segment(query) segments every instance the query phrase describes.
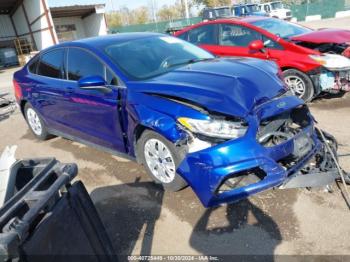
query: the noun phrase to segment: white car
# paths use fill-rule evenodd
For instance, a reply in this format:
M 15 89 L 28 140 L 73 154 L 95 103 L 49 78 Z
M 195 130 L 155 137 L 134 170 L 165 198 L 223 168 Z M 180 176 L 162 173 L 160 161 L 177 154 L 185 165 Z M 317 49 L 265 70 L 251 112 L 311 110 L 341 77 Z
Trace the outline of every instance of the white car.
M 285 20 L 289 20 L 292 18 L 292 14 L 290 9 L 285 8 L 282 2 L 280 1 L 276 1 L 272 2 L 268 2 L 260 4 L 259 5 L 260 10 L 263 11 L 264 11 L 269 14 L 270 17 L 273 17 Z

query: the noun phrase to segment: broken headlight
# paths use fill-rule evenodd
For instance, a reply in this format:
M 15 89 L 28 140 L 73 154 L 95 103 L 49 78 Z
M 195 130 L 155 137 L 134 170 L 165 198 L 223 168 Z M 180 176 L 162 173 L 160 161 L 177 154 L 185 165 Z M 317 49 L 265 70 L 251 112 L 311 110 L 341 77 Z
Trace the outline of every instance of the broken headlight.
M 182 117 L 178 118 L 178 122 L 183 126 L 190 130 L 191 132 L 196 133 L 210 137 L 226 139 L 231 139 L 238 138 L 244 135 L 248 129 L 247 125 L 240 121 L 233 121 L 217 119 L 211 119 L 207 120 L 195 119 Z
M 309 55 L 310 58 L 315 61 L 327 68 L 331 70 L 343 69 L 347 69 L 350 68 L 350 59 L 347 58 L 343 56 L 335 54 L 323 54 L 321 55 Z

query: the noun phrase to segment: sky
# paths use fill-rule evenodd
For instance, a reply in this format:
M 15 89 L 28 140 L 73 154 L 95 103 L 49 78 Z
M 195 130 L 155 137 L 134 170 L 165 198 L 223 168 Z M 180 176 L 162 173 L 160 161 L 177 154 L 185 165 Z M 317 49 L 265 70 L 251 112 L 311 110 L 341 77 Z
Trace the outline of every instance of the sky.
M 73 0 L 75 1 L 69 0 L 48 0 L 49 4 L 50 7 L 59 6 L 66 6 L 73 5 L 73 3 L 77 5 L 92 4 L 98 4 L 105 3 L 106 5 L 106 10 L 109 11 L 114 9 L 118 9 L 125 6 L 129 8 L 129 9 L 133 9 L 138 7 L 141 6 L 148 6 L 151 4 L 152 0 Z M 154 0 L 158 8 L 166 4 L 172 4 L 177 0 Z

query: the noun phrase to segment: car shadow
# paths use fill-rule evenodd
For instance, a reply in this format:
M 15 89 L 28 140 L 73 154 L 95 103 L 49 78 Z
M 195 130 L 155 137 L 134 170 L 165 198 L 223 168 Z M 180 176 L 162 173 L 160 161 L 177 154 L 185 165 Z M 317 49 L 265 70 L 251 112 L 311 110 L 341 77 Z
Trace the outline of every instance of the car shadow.
M 151 255 L 151 251 L 154 233 L 155 225 L 160 216 L 163 199 L 164 191 L 162 187 L 152 182 L 140 182 L 137 180 L 133 183 L 123 184 L 98 188 L 92 191 L 90 195 L 99 213 L 103 223 L 109 235 L 115 250 L 121 258 L 131 255 L 133 251 L 138 255 Z
M 219 255 L 220 261 L 274 261 L 274 252 L 276 247 L 282 240 L 282 236 L 277 223 L 257 206 L 247 199 L 239 202 L 227 205 L 225 215 L 225 221 L 218 221 L 215 217 L 215 212 L 220 208 L 210 208 L 205 211 L 194 227 L 190 240 L 190 245 L 200 253 L 207 256 Z
M 226 260 L 231 261 L 232 255 L 239 257 L 245 256 L 262 258 L 267 261 L 273 261 L 273 255 L 277 245 L 281 244 L 282 237 L 287 240 L 298 236 L 296 220 L 290 206 L 296 201 L 297 192 L 293 190 L 270 192 L 264 192 L 261 196 L 243 200 L 233 204 L 207 209 L 203 207 L 190 188 L 174 193 L 166 193 L 161 186 L 149 181 L 143 168 L 132 162 L 124 162 L 110 155 L 65 139 L 57 138 L 50 141 L 52 147 L 69 152 L 74 155 L 75 159 L 85 163 L 94 163 L 94 165 L 82 167 L 79 172 L 84 181 L 92 186 L 91 197 L 105 226 L 118 255 L 122 257 L 121 261 L 125 261 L 126 256 L 131 254 L 140 255 L 158 255 L 153 253 L 158 248 L 154 246 L 160 242 L 154 242 L 155 227 L 164 207 L 180 220 L 190 226 L 190 230 L 184 228 L 184 243 L 179 243 L 179 246 L 188 246 L 198 254 L 211 255 L 228 255 Z M 182 230 L 180 224 L 166 230 L 170 236 L 178 230 Z M 110 185 L 114 178 L 117 178 L 116 185 Z M 277 224 L 282 226 L 283 230 L 282 234 Z M 27 139 L 33 139 L 29 132 Z M 98 185 L 102 181 L 106 186 Z M 107 178 L 112 179 L 103 181 Z

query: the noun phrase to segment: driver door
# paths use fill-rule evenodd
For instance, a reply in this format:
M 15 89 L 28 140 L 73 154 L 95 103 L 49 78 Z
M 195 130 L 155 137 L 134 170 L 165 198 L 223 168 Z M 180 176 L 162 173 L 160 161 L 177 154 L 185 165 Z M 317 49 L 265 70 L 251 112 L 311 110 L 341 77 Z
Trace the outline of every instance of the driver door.
M 218 39 L 220 47 L 220 51 L 216 54 L 223 57 L 227 56 L 229 57 L 232 56 L 238 56 L 253 57 L 263 59 L 267 59 L 268 57 L 266 53 L 260 52 L 253 52 L 249 49 L 249 45 L 252 41 L 257 40 L 262 40 L 262 34 L 256 31 L 246 27 L 240 25 L 232 24 L 219 24 L 218 33 Z
M 67 79 L 63 84 L 66 92 L 66 96 L 69 102 L 66 104 L 65 113 L 65 122 L 69 124 L 72 131 L 72 135 L 76 137 L 98 145 L 120 151 L 125 151 L 123 140 L 123 134 L 121 126 L 121 121 L 118 109 L 121 95 L 125 88 L 118 86 L 119 82 L 118 78 L 114 74 L 99 58 L 89 51 L 81 48 L 69 48 L 67 52 L 66 67 L 67 75 Z M 102 76 L 106 81 L 109 90 L 106 93 L 99 90 L 93 90 L 81 89 L 78 84 L 78 80 L 83 77 L 92 76 Z

